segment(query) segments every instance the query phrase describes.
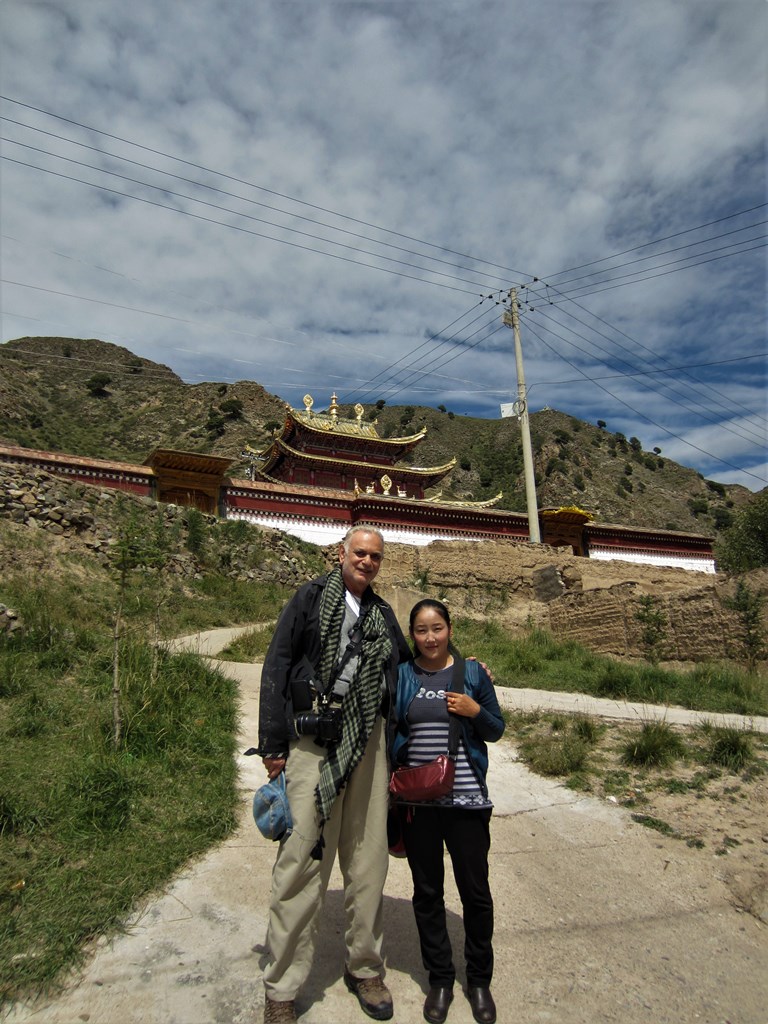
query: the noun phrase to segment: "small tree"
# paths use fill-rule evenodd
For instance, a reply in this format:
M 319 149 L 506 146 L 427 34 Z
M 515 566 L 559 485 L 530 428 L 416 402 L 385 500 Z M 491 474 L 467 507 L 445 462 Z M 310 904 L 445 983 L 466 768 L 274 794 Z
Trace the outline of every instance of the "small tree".
M 733 523 L 726 533 L 716 552 L 720 567 L 731 572 L 743 572 L 768 565 L 768 489 L 765 489 L 748 504 L 735 513 Z
M 241 400 L 237 399 L 227 399 L 221 403 L 219 407 L 221 412 L 228 418 L 234 420 L 242 418 L 243 412 L 243 404 Z
M 204 518 L 201 512 L 195 508 L 190 508 L 187 517 L 187 533 L 186 546 L 191 553 L 199 556 L 203 550 L 205 537 Z
M 653 664 L 657 664 L 661 657 L 664 642 L 666 638 L 668 619 L 659 599 L 651 595 L 642 595 L 638 600 L 639 609 L 635 614 L 635 619 L 641 624 L 642 628 L 640 640 L 646 660 Z
M 757 663 L 766 653 L 765 635 L 762 624 L 762 609 L 765 602 L 765 595 L 753 592 L 743 580 L 738 580 L 735 597 L 725 601 L 726 606 L 738 614 L 742 630 L 742 638 L 746 654 L 746 659 L 749 669 L 754 671 Z
M 103 396 L 106 392 L 106 388 L 111 382 L 111 378 L 109 374 L 103 371 L 95 374 L 84 384 L 92 395 L 97 396 Z
M 603 419 L 598 419 L 597 421 L 597 425 L 599 429 L 603 430 L 607 427 L 606 421 L 602 420 Z

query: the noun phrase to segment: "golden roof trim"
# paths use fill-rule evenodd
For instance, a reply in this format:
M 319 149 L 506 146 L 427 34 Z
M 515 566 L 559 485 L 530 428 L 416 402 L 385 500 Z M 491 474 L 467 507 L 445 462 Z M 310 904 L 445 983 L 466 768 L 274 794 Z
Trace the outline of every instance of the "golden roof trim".
M 442 490 L 437 495 L 423 499 L 423 501 L 435 504 L 457 508 L 475 509 L 480 508 L 488 508 L 493 506 L 499 502 L 503 496 L 503 492 L 500 492 L 492 498 L 482 501 L 468 501 L 445 499 L 447 500 L 441 500 Z
M 443 466 L 431 467 L 417 467 L 381 465 L 344 459 L 337 456 L 323 456 L 306 453 L 293 448 L 280 438 L 276 438 L 274 444 L 285 453 L 306 461 L 321 463 L 339 463 L 352 467 L 363 468 L 372 473 L 380 472 L 402 474 L 413 476 L 423 475 L 446 474 L 455 466 L 456 462 L 455 458 Z
M 406 437 L 388 438 L 381 437 L 378 432 L 374 423 L 364 424 L 360 422 L 348 420 L 342 420 L 322 414 L 291 409 L 290 414 L 296 422 L 309 429 L 317 432 L 325 436 L 332 435 L 342 435 L 377 441 L 383 444 L 402 447 L 408 444 L 414 444 L 422 439 L 427 434 L 427 426 L 423 427 L 418 433 Z

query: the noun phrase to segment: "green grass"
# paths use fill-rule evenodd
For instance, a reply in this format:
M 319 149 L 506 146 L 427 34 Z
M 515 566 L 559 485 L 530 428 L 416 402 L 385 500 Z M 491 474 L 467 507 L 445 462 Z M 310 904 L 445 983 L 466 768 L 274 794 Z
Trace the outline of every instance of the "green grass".
M 48 629 L 43 637 L 34 630 L 0 640 L 0 670 L 4 684 L 0 701 L 0 990 L 0 1003 L 49 988 L 63 972 L 79 962 L 85 941 L 117 926 L 141 895 L 161 885 L 191 857 L 227 835 L 234 826 L 237 801 L 235 758 L 236 685 L 193 655 L 160 655 L 152 683 L 154 651 L 138 638 L 127 639 L 121 653 L 124 738 L 116 750 L 112 741 L 110 657 L 101 637 L 89 634 L 84 645 Z
M 217 656 L 220 660 L 250 663 L 263 660 L 267 652 L 276 622 L 272 621 L 256 628 L 244 632 L 218 654 Z
M 701 664 L 688 671 L 674 671 L 650 664 L 627 664 L 591 652 L 574 641 L 557 639 L 544 629 L 531 628 L 519 636 L 511 636 L 501 625 L 489 620 L 478 621 L 459 617 L 454 622 L 454 640 L 465 655 L 473 655 L 487 664 L 493 673 L 496 685 L 557 691 L 586 693 L 594 696 L 650 704 L 668 704 L 697 710 L 748 715 L 768 715 L 768 677 L 731 665 Z
M 626 741 L 622 749 L 622 760 L 626 765 L 664 767 L 685 756 L 686 748 L 683 739 L 664 721 L 649 721 L 642 724 L 640 729 Z

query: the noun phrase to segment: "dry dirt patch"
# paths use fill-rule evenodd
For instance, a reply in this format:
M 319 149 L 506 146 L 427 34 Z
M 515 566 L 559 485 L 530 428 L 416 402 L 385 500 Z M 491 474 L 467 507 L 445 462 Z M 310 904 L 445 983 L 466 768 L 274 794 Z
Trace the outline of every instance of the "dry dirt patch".
M 628 810 L 637 822 L 687 845 L 711 865 L 713 872 L 726 883 L 734 906 L 768 924 L 768 736 L 751 733 L 747 737 L 753 756 L 739 768 L 730 768 L 707 760 L 713 733 L 699 727 L 678 727 L 673 730 L 682 742 L 683 754 L 664 767 L 640 766 L 626 762 L 625 753 L 628 744 L 636 742 L 641 726 L 626 722 L 595 723 L 597 733 L 583 767 L 559 776 L 570 788 L 588 793 Z M 531 765 L 531 750 L 574 734 L 574 719 L 561 714 L 538 713 L 513 715 L 508 735 L 518 748 L 520 757 Z

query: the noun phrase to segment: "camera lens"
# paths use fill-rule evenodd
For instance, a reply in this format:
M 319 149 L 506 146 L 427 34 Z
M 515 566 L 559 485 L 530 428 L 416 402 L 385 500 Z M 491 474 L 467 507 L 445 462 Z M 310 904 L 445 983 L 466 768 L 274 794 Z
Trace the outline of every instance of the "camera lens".
M 296 715 L 295 720 L 295 726 L 296 730 L 299 735 L 316 735 L 318 728 L 318 715 L 312 712 L 304 712 Z

